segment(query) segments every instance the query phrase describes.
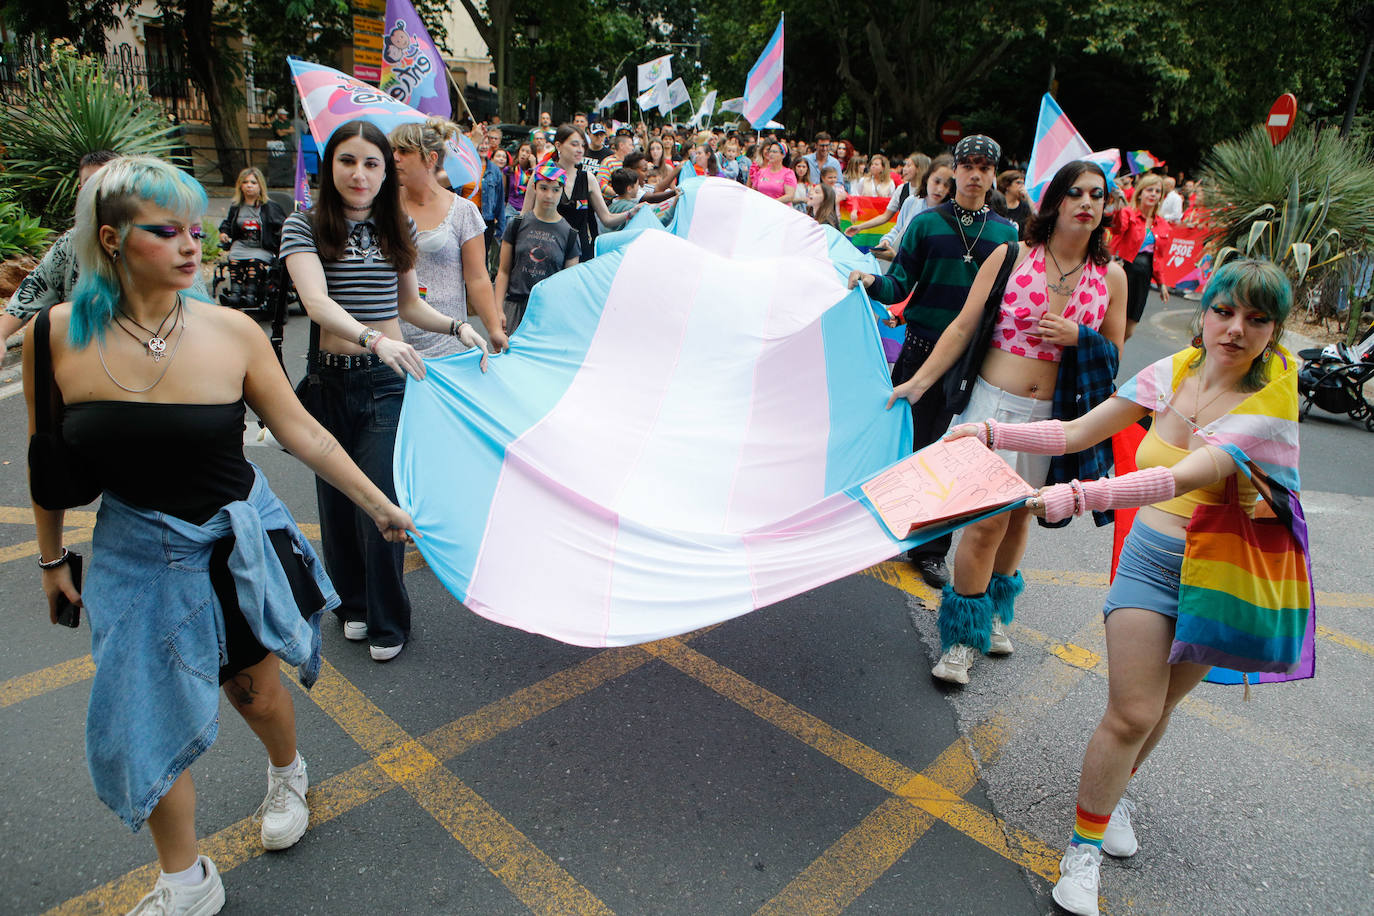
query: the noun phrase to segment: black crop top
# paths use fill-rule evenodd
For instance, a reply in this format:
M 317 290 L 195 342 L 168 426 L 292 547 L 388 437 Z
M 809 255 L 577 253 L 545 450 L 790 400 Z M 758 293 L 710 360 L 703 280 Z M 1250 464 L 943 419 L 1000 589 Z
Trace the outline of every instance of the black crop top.
M 205 523 L 225 504 L 247 498 L 254 482 L 254 470 L 243 456 L 245 405 L 242 399 L 228 404 L 167 404 L 120 401 L 89 401 L 65 406 L 62 431 L 64 440 L 106 490 L 138 508 L 167 513 L 197 525 Z

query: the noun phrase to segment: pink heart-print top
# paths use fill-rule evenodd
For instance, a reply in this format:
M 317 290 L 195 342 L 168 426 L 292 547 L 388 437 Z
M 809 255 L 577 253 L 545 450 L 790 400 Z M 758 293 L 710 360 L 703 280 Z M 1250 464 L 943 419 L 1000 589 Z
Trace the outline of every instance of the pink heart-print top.
M 1049 301 L 1044 248 L 1038 246 L 1030 249 L 1028 255 L 1010 276 L 1003 296 L 991 346 L 1018 356 L 1057 362 L 1062 359 L 1062 348 L 1044 341 L 1039 335 L 1039 319 L 1049 311 Z M 1099 330 L 1107 312 L 1109 298 L 1106 283 L 1106 266 L 1098 266 L 1089 259 L 1081 272 L 1077 286 L 1064 304 L 1062 316 L 1094 329 Z

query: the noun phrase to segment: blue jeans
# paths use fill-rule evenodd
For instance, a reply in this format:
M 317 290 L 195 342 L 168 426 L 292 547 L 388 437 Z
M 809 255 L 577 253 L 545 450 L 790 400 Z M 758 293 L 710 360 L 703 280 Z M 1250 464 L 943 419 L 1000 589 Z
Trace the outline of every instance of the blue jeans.
M 332 486 L 317 477 L 317 497 L 324 563 L 342 602 L 336 612 L 345 621 L 366 621 L 370 645 L 395 646 L 408 641 L 412 610 L 403 577 L 404 544 L 386 542 L 370 517 Z M 365 369 L 336 369 L 315 366 L 299 388 L 303 405 L 336 439 L 361 470 L 393 503 L 396 498 L 393 476 L 393 453 L 406 381 L 384 364 Z

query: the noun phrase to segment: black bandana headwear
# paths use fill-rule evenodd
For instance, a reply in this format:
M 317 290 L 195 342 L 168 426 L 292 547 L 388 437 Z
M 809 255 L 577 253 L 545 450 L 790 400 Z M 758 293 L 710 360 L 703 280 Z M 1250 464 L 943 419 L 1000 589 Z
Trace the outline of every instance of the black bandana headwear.
M 953 156 L 956 163 L 975 156 L 982 156 L 988 158 L 993 164 L 995 168 L 1000 159 L 1001 150 L 999 144 L 986 135 L 970 135 L 962 138 L 954 148 Z

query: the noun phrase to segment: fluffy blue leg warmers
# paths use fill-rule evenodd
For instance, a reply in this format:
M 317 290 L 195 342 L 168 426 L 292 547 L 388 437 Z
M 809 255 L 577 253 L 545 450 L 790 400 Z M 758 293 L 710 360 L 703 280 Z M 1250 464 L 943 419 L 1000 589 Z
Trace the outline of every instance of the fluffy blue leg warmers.
M 991 622 L 994 609 L 990 594 L 986 593 L 973 597 L 957 594 L 949 584 L 943 588 L 938 620 L 942 653 L 955 645 L 969 645 L 983 653 L 988 652 L 991 630 Z
M 994 615 L 998 617 L 1004 625 L 1012 622 L 1014 618 L 1014 604 L 1017 597 L 1024 591 L 1025 583 L 1018 570 L 1011 577 L 993 572 L 986 594 L 992 601 Z

